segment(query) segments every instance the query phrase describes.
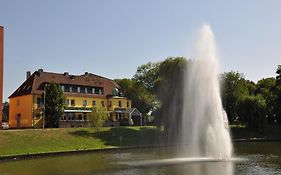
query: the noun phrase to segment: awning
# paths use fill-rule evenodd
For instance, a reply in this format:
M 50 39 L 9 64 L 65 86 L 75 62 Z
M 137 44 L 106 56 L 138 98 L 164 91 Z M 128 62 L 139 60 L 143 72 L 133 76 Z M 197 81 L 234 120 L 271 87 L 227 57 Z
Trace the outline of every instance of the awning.
M 89 113 L 93 111 L 90 110 L 64 110 L 65 113 Z

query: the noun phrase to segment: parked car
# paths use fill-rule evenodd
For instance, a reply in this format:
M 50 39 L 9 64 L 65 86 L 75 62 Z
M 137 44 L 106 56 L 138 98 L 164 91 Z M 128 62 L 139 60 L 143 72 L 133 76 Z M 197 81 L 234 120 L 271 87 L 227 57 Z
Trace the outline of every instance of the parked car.
M 2 122 L 2 129 L 9 129 L 9 126 L 8 122 Z

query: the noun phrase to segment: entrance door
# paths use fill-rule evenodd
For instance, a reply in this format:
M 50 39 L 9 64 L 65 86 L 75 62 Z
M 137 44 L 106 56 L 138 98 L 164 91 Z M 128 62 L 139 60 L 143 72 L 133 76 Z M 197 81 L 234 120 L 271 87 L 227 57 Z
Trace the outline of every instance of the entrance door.
M 17 128 L 20 128 L 21 126 L 21 114 L 17 114 L 16 121 L 17 119 Z

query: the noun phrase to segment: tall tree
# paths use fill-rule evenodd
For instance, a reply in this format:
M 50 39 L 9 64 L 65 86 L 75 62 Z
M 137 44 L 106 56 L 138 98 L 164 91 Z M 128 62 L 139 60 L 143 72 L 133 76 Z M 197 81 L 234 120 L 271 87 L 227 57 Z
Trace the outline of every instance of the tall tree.
M 237 119 L 238 113 L 237 115 L 238 109 L 238 103 L 246 97 L 250 95 L 249 89 L 249 85 L 248 81 L 244 78 L 243 74 L 236 72 L 230 71 L 232 72 L 227 72 L 223 74 L 222 75 L 222 100 L 225 111 L 226 110 L 228 117 L 229 121 L 232 122 L 236 119 Z
M 262 132 L 264 131 L 265 121 L 266 105 L 265 101 L 262 96 L 258 95 L 259 96 L 248 96 L 246 97 L 242 100 L 238 102 L 238 107 L 239 107 L 237 112 L 241 118 L 247 125 L 248 128 L 255 131 Z
M 158 91 L 157 96 L 161 104 L 159 109 L 157 109 L 155 113 L 158 124 L 156 125 L 164 125 L 164 129 L 166 134 L 166 136 L 169 141 L 173 141 L 175 139 L 179 132 L 178 132 L 181 128 L 181 117 L 183 106 L 183 89 L 184 75 L 185 69 L 188 63 L 184 57 L 170 57 L 163 61 L 159 65 L 159 71 L 157 80 L 155 81 L 155 85 Z
M 155 95 L 157 91 L 155 84 L 159 76 L 158 71 L 159 73 L 159 62 L 155 63 L 154 63 L 148 62 L 150 63 L 144 64 L 142 65 L 137 68 L 137 71 L 133 77 L 133 80 L 139 84 L 143 84 L 141 85 L 150 93 Z
M 154 108 L 156 99 L 155 100 L 155 95 L 154 95 L 149 92 L 148 91 L 143 84 L 134 80 L 126 79 L 118 79 L 120 80 L 115 80 L 120 87 L 125 96 L 132 100 L 132 106 L 137 108 L 141 113 L 145 115 L 147 114 Z
M 59 127 L 59 121 L 62 116 L 64 112 L 65 104 L 65 97 L 61 88 L 59 84 L 52 82 L 50 84 L 46 84 L 44 88 L 45 89 L 43 95 L 42 93 L 42 98 L 45 102 L 45 123 L 46 127 L 55 127 L 55 128 Z M 44 99 L 45 97 L 45 101 Z
M 277 76 L 276 77 L 277 83 L 281 84 L 281 65 L 278 65 L 278 67 L 276 71 Z
M 264 78 L 258 81 L 256 85 L 255 95 L 260 95 L 265 99 L 266 105 L 266 113 L 268 120 L 269 123 L 274 123 L 274 106 L 276 98 L 276 79 L 272 77 L 270 78 Z
M 274 104 L 274 111 L 275 115 L 276 119 L 275 117 L 276 123 L 277 121 L 280 125 L 281 123 L 281 107 L 280 109 L 281 101 L 281 65 L 278 65 L 278 67 L 276 71 L 277 76 L 276 77 L 276 87 L 275 92 L 276 96 Z

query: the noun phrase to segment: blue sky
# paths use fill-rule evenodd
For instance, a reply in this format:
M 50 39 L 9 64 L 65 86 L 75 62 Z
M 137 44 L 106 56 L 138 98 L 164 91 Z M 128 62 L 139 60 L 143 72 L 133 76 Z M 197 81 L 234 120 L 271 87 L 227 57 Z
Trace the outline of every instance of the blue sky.
M 256 81 L 264 77 L 275 76 L 276 65 L 281 64 L 281 1 L 277 0 L 238 0 L 232 1 L 218 0 L 206 1 L 170 0 L 117 0 L 24 0 L 0 0 L 0 25 L 5 27 L 5 54 L 4 101 L 25 79 L 25 74 L 27 70 L 34 71 L 41 67 L 47 71 L 62 73 L 67 71 L 71 74 L 82 74 L 86 71 L 112 78 L 129 78 L 133 76 L 137 67 L 150 61 L 154 62 L 162 60 L 169 56 L 181 56 L 190 57 L 190 49 L 193 43 L 196 33 L 204 23 L 210 24 L 215 34 L 222 60 L 222 71 L 228 71 L 232 70 L 241 72 L 249 79 Z

